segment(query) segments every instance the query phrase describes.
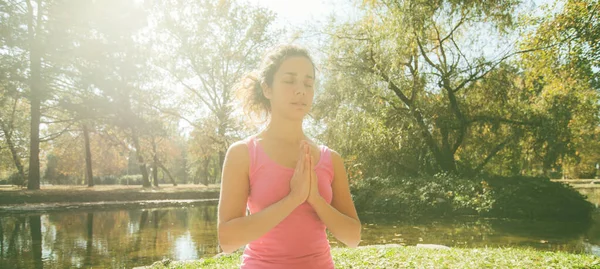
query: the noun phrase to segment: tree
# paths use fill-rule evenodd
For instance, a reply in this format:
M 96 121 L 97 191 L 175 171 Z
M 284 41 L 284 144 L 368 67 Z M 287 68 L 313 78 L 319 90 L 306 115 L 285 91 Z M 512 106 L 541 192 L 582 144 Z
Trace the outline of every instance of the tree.
M 565 1 L 561 11 L 553 14 L 550 9 L 538 17 L 530 17 L 527 23 L 540 25 L 530 32 L 521 40 L 521 46 L 537 46 L 546 48 L 523 56 L 521 67 L 524 71 L 524 85 L 538 96 L 538 102 L 532 104 L 537 109 L 546 111 L 541 127 L 536 135 L 536 152 L 541 154 L 542 170 L 545 175 L 550 169 L 559 170 L 583 164 L 588 168 L 581 167 L 577 170 L 588 170 L 587 174 L 595 174 L 595 166 L 600 160 L 593 152 L 600 150 L 596 142 L 600 123 L 600 106 L 599 101 L 600 79 L 600 54 L 599 50 L 600 36 L 600 1 L 578 1 Z
M 0 80 L 0 138 L 5 146 L 8 150 L 13 164 L 16 169 L 19 178 L 18 182 L 25 183 L 27 178 L 25 171 L 26 169 L 22 161 L 24 158 L 23 154 L 26 150 L 25 135 L 27 132 L 25 115 L 27 110 L 26 101 L 23 95 L 22 88 L 24 79 L 13 70 L 17 70 L 18 63 L 11 62 L 7 55 L 3 55 L 0 62 L 2 73 Z M 0 145 L 0 149 L 4 147 Z
M 232 87 L 248 72 L 259 64 L 261 54 L 268 47 L 273 45 L 282 31 L 272 28 L 274 14 L 266 9 L 234 1 L 173 1 L 165 0 L 152 7 L 158 23 L 158 33 L 155 41 L 158 58 L 154 65 L 162 67 L 169 81 L 174 81 L 186 90 L 182 107 L 188 107 L 188 114 L 181 110 L 174 114 L 181 116 L 191 115 L 196 118 L 188 121 L 197 128 L 206 120 L 214 123 L 215 132 L 210 132 L 212 142 L 218 155 L 217 170 L 222 166 L 227 146 L 238 138 L 233 135 L 241 125 L 234 115 Z
M 485 29 L 487 36 L 491 32 L 500 37 L 519 34 L 528 29 L 537 29 L 539 20 L 532 20 L 533 24 L 513 23 L 514 9 L 517 3 L 509 1 L 480 2 L 476 1 L 451 2 L 441 1 L 426 3 L 418 1 L 369 1 L 366 16 L 362 21 L 334 26 L 330 29 L 331 41 L 324 85 L 327 91 L 319 97 L 315 115 L 327 125 L 323 138 L 349 155 L 359 173 L 369 170 L 376 174 L 399 174 L 435 173 L 442 171 L 471 175 L 483 172 L 503 174 L 549 174 L 563 158 L 577 154 L 578 150 L 573 142 L 583 137 L 581 131 L 590 134 L 598 109 L 593 105 L 598 96 L 584 82 L 586 72 L 564 72 L 573 69 L 562 60 L 532 60 L 537 59 L 551 59 L 573 45 L 561 47 L 549 43 L 524 41 L 515 46 L 510 44 L 495 51 L 505 51 L 495 55 L 486 52 L 480 29 Z M 540 81 L 539 70 L 562 65 L 562 72 L 546 73 Z M 586 41 L 578 46 L 595 47 Z M 589 18 L 592 12 L 581 18 Z
M 13 73 L 12 82 L 22 82 L 28 86 L 25 92 L 30 104 L 29 155 L 28 189 L 39 189 L 40 168 L 39 157 L 39 129 L 41 114 L 41 105 L 46 96 L 45 88 L 42 78 L 42 59 L 44 54 L 43 41 L 46 34 L 44 30 L 45 18 L 44 14 L 47 10 L 48 2 L 40 0 L 34 1 L 27 0 L 25 1 L 13 1 L 0 3 L 0 13 L 4 19 L 0 23 L 0 27 L 3 33 L 8 33 L 8 35 L 2 35 L 1 41 L 2 51 L 2 59 L 17 64 L 10 67 L 15 68 L 24 68 L 20 70 L 11 69 L 9 73 Z M 22 177 L 25 173 L 19 172 Z
M 409 140 L 422 142 L 428 150 L 415 156 L 427 156 L 420 165 L 427 168 L 430 172 L 445 171 L 454 173 L 473 170 L 481 164 L 460 162 L 456 155 L 469 137 L 474 126 L 497 121 L 505 125 L 522 125 L 521 119 L 489 117 L 472 113 L 471 108 L 466 106 L 467 89 L 487 76 L 509 57 L 525 51 L 514 51 L 489 57 L 475 47 L 480 40 L 474 30 L 480 26 L 501 35 L 512 26 L 512 13 L 517 3 L 510 1 L 496 1 L 492 2 L 466 1 L 458 3 L 447 1 L 430 2 L 426 1 L 372 1 L 367 10 L 368 14 L 364 20 L 339 27 L 333 30 L 328 68 L 331 72 L 332 85 L 348 79 L 355 85 L 345 97 L 370 104 L 361 108 L 369 112 L 383 109 L 385 117 L 411 119 L 398 121 L 391 119 L 385 124 L 415 134 Z M 488 156 L 493 156 L 497 150 L 489 149 Z M 431 158 L 434 162 L 424 161 Z
M 42 99 L 44 95 L 43 89 L 44 87 L 41 76 L 42 68 L 42 59 L 43 55 L 42 46 L 43 9 L 42 0 L 37 0 L 35 4 L 35 10 L 32 1 L 27 0 L 27 27 L 29 51 L 29 84 L 30 96 L 29 94 L 31 112 L 30 143 L 28 185 L 28 189 L 32 190 L 36 190 L 40 188 L 40 174 L 39 145 L 40 141 L 39 136 L 40 130 L 39 130 L 41 114 L 40 110 Z

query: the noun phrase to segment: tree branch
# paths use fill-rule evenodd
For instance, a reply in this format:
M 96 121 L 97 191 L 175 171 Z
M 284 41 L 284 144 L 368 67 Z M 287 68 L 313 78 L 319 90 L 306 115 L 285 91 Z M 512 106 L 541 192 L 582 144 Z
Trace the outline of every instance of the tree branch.
M 429 63 L 433 68 L 437 70 L 441 73 L 444 74 L 444 72 L 440 67 L 433 63 L 429 57 L 428 57 L 426 52 L 423 47 L 418 37 L 416 32 L 414 32 L 416 41 L 420 50 L 422 56 L 423 56 L 427 63 Z
M 484 160 L 475 168 L 474 172 L 477 173 L 482 170 L 484 166 L 506 146 L 510 141 L 514 139 L 514 135 L 511 135 L 501 143 L 496 146 L 492 150 Z
M 70 131 L 74 131 L 73 130 L 69 128 L 74 124 L 72 123 L 66 127 L 66 128 L 59 132 L 52 134 L 51 134 L 47 136 L 42 139 L 38 140 L 41 142 L 46 142 L 54 139 L 58 137 L 66 132 Z
M 479 122 L 496 122 L 525 126 L 534 126 L 535 124 L 536 123 L 525 121 L 521 121 L 502 118 L 497 117 L 480 115 L 481 116 L 476 116 L 472 117 L 472 119 L 468 121 L 469 124 Z

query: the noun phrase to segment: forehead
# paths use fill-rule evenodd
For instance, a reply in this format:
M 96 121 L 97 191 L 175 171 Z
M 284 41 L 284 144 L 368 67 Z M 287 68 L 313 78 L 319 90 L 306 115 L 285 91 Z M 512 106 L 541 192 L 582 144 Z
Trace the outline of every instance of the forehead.
M 294 73 L 299 76 L 303 77 L 308 76 L 312 76 L 314 79 L 314 67 L 310 60 L 305 57 L 299 56 L 293 56 L 295 57 L 290 57 L 284 60 L 280 66 L 277 72 L 280 75 L 284 75 L 288 73 Z

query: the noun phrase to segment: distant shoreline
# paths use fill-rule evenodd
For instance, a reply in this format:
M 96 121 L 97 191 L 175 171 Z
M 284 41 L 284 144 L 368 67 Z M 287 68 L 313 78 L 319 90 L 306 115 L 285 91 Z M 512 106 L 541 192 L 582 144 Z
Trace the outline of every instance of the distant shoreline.
M 22 204 L 0 205 L 0 214 L 21 214 L 28 213 L 35 214 L 62 211 L 67 211 L 71 212 L 76 211 L 95 211 L 120 210 L 134 208 L 138 209 L 143 208 L 153 208 L 186 207 L 193 207 L 197 205 L 218 204 L 218 198 L 208 198 L 206 199 L 187 199 L 165 200 L 146 200 L 124 201 L 81 202 L 53 203 L 36 203 Z
M 22 208 L 26 211 L 41 211 L 35 209 L 49 209 L 60 208 L 67 209 L 74 206 L 81 207 L 101 207 L 106 206 L 110 207 L 121 206 L 128 204 L 152 204 L 150 205 L 200 202 L 219 199 L 219 185 L 213 185 L 206 186 L 189 184 L 174 186 L 165 184 L 159 187 L 145 188 L 138 186 L 104 185 L 98 185 L 93 187 L 81 186 L 42 186 L 41 190 L 28 190 L 10 186 L 0 186 L 0 212 L 8 208 L 14 207 L 14 210 L 8 211 L 18 211 L 18 208 Z

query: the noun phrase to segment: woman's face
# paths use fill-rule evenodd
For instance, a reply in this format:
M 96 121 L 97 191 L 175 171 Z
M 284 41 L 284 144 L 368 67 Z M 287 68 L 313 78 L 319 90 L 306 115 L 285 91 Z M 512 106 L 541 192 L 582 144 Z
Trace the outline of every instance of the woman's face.
M 314 93 L 314 83 L 315 77 L 313 65 L 310 60 L 305 57 L 297 56 L 299 57 L 291 57 L 284 60 L 274 75 L 273 81 L 271 87 L 267 85 L 263 86 L 264 93 L 271 103 L 271 113 L 280 115 L 286 118 L 297 120 L 302 120 L 306 114 L 311 110 Z

